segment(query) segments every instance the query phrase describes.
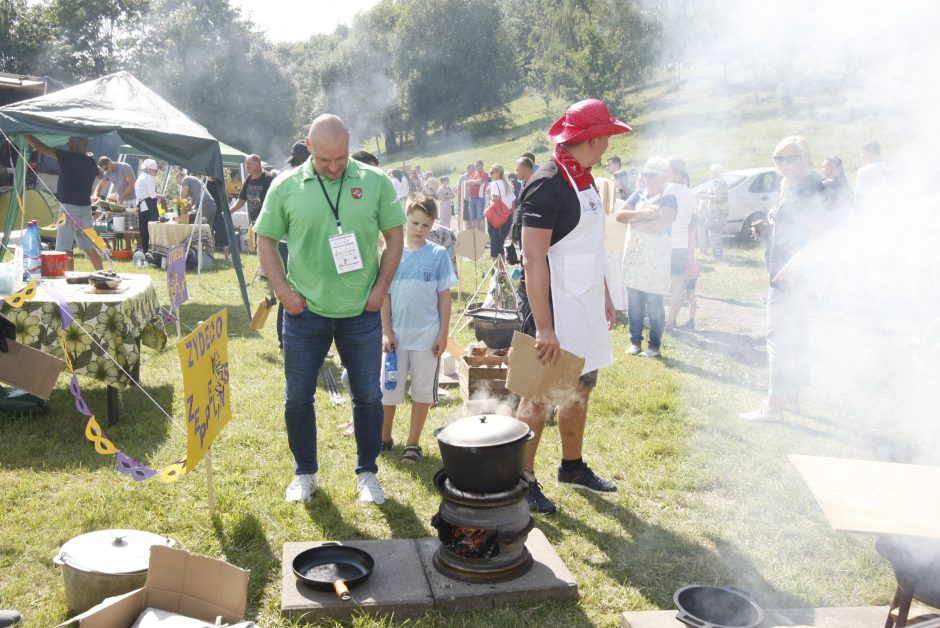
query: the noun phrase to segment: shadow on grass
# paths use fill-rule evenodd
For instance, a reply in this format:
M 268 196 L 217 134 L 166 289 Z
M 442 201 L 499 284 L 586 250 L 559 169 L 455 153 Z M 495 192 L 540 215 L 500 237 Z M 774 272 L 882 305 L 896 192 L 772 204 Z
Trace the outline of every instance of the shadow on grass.
M 387 497 L 385 502 L 378 508 L 386 520 L 391 531 L 391 538 L 400 539 L 420 538 L 426 536 L 427 532 L 424 524 L 418 517 L 413 507 L 403 503 L 394 498 Z
M 248 590 L 248 608 L 245 616 L 256 616 L 266 587 L 279 579 L 280 558 L 275 555 L 266 536 L 262 525 L 255 515 L 249 513 L 241 516 L 228 534 L 223 526 L 219 517 L 214 517 L 212 523 L 215 535 L 218 540 L 227 561 L 250 571 Z
M 590 543 L 607 556 L 607 560 L 593 565 L 604 572 L 615 582 L 641 590 L 648 599 L 659 608 L 673 608 L 673 593 L 683 586 L 694 583 L 713 584 L 739 584 L 764 598 L 772 594 L 776 605 L 791 607 L 799 606 L 800 600 L 777 590 L 759 574 L 750 561 L 728 544 L 719 539 L 715 542 L 719 549 L 718 553 L 691 541 L 665 528 L 640 519 L 630 510 L 596 495 L 585 493 L 583 498 L 600 514 L 612 518 L 617 522 L 619 530 L 617 534 L 601 531 L 562 511 L 551 517 L 544 517 L 539 522 L 539 526 L 550 540 L 557 543 L 562 541 L 567 531 Z
M 696 351 L 721 354 L 730 358 L 743 365 L 758 368 L 767 368 L 767 356 L 758 349 L 765 344 L 765 338 L 744 334 L 712 330 L 704 331 L 682 331 L 671 335 L 672 339 L 691 348 Z M 723 373 L 713 373 L 710 377 L 703 372 L 703 376 L 725 380 Z M 664 362 L 678 362 L 670 358 L 664 358 Z M 680 369 L 689 372 L 694 368 L 690 364 L 688 369 Z M 701 338 L 708 342 L 695 341 Z
M 757 383 L 749 384 L 730 378 L 725 374 L 720 373 L 705 369 L 687 362 L 664 356 L 661 358 L 664 365 L 668 368 L 675 369 L 681 372 L 704 379 L 710 380 L 724 384 L 730 384 L 740 388 L 757 392 L 761 392 L 765 390 L 765 386 L 758 385 Z
M 38 468 L 45 470 L 69 469 L 78 466 L 90 469 L 115 466 L 115 456 L 96 453 L 93 443 L 84 436 L 87 418 L 75 409 L 74 400 L 67 388 L 60 386 L 53 391 L 49 401 L 50 413 L 32 417 L 26 416 L 0 415 L 0 459 L 5 467 Z M 121 392 L 123 408 L 120 422 L 113 426 L 107 425 L 107 388 L 87 386 L 87 378 L 81 378 L 83 397 L 113 444 L 133 459 L 146 463 L 146 456 L 160 448 L 167 438 L 171 426 L 166 416 L 138 391 L 129 389 Z M 146 387 L 148 393 L 173 416 L 174 387 L 165 385 L 157 387 Z M 162 466 L 173 461 L 153 461 L 149 466 Z
M 364 532 L 352 522 L 339 510 L 325 491 L 320 490 L 315 493 L 310 501 L 303 504 L 314 525 L 322 530 L 323 538 L 327 540 L 333 540 L 338 539 L 351 540 L 357 539 L 366 540 L 374 538 L 373 536 Z
M 190 333 L 185 327 L 195 328 L 199 322 L 207 319 L 221 310 L 227 309 L 228 325 L 228 333 L 230 337 L 261 338 L 261 334 L 249 327 L 250 319 L 247 314 L 239 299 L 239 304 L 235 306 L 212 303 L 200 303 L 189 301 L 180 307 L 180 319 L 185 326 L 183 330 L 184 335 Z M 171 331 L 172 325 L 168 325 L 168 332 Z M 252 303 L 253 308 L 258 303 Z
M 758 303 L 743 301 L 733 298 L 723 298 L 697 293 L 696 298 L 699 300 L 714 301 L 724 303 L 731 305 L 753 309 L 762 310 L 766 309 L 766 303 Z

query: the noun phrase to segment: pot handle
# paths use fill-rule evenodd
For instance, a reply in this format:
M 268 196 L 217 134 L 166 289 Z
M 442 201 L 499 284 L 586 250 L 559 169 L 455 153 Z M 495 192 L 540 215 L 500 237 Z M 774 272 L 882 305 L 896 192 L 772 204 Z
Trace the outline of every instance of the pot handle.
M 681 611 L 676 614 L 676 619 L 685 624 L 691 626 L 698 626 L 702 628 L 713 628 L 714 625 L 706 622 L 690 614 L 686 611 Z

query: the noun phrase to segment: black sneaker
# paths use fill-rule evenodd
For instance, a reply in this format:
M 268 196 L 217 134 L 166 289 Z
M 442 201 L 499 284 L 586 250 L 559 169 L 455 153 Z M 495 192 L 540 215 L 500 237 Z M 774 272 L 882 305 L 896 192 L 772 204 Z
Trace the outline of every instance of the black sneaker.
M 571 472 L 565 471 L 560 465 L 558 469 L 557 479 L 558 483 L 571 486 L 574 488 L 586 489 L 596 493 L 616 492 L 617 488 L 615 484 L 599 477 L 589 468 L 587 464 L 583 464 L 580 469 Z
M 530 511 L 542 514 L 553 514 L 557 511 L 557 507 L 543 494 L 540 483 L 536 482 L 531 484 L 529 495 L 526 498 Z

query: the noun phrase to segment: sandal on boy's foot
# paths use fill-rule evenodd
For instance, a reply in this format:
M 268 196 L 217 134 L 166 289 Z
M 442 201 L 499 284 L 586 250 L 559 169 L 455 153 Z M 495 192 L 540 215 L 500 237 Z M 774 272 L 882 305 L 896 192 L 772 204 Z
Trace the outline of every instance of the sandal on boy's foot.
M 387 441 L 382 441 L 381 448 L 381 452 L 387 452 L 392 450 L 394 446 L 394 441 L 395 440 L 391 439 Z
M 402 462 L 412 464 L 417 462 L 422 459 L 423 455 L 422 447 L 415 445 L 408 445 L 403 448 L 403 451 L 401 457 Z

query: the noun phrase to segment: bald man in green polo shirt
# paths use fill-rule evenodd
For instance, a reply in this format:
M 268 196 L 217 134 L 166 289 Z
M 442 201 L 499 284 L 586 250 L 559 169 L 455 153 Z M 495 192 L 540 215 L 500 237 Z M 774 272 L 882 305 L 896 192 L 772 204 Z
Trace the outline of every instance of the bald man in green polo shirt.
M 405 216 L 393 185 L 380 169 L 349 159 L 349 132 L 340 118 L 327 114 L 314 119 L 305 142 L 312 156 L 299 167 L 281 174 L 272 182 L 255 226 L 260 263 L 278 299 L 284 304 L 283 347 L 286 385 L 285 416 L 289 445 L 296 461 L 295 476 L 284 495 L 288 502 L 308 501 L 318 486 L 316 422 L 313 401 L 319 370 L 334 340 L 349 377 L 358 458 L 356 468 L 359 502 L 382 504 L 385 497 L 377 477 L 383 417 L 380 384 L 382 346 L 381 307 L 402 255 Z M 285 237 L 290 253 L 286 277 L 276 245 Z M 379 231 L 387 244 L 380 261 L 378 251 Z

